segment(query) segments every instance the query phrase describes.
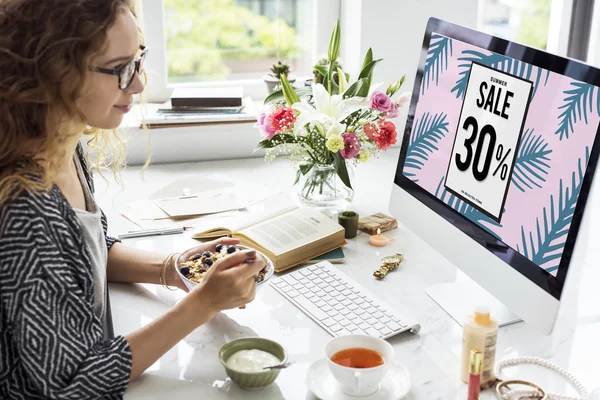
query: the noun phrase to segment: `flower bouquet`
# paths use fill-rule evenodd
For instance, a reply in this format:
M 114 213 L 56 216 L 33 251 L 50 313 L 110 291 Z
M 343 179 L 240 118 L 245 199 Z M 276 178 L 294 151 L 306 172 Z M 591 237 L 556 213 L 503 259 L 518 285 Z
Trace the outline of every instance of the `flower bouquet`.
M 322 83 L 314 83 L 311 87 L 293 88 L 284 75 L 280 75 L 282 89 L 273 93 L 266 98 L 263 112 L 259 117 L 256 125 L 265 138 L 258 143 L 258 148 L 266 149 L 266 159 L 271 160 L 278 155 L 287 154 L 298 166 L 295 185 L 304 177 L 304 183 L 300 185 L 299 196 L 301 203 L 319 208 L 338 211 L 344 209 L 353 198 L 352 167 L 359 163 L 365 162 L 397 142 L 396 126 L 388 119 L 398 117 L 400 108 L 406 105 L 411 97 L 409 93 L 402 94 L 397 100 L 392 100 L 404 81 L 404 77 L 390 85 L 385 92 L 379 91 L 380 84 L 371 84 L 374 67 L 382 60 L 373 58 L 372 49 L 368 50 L 359 75 L 354 82 L 339 66 L 340 26 L 338 21 L 331 35 L 328 52 L 329 65 L 318 65 L 313 68 L 322 76 Z

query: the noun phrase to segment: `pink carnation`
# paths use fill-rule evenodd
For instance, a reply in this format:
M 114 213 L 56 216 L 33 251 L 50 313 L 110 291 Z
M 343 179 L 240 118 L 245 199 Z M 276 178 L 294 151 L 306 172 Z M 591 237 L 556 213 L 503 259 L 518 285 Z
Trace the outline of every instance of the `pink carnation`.
M 372 93 L 371 102 L 371 108 L 377 111 L 382 112 L 388 112 L 392 104 L 391 98 L 382 92 L 376 91 Z
M 347 132 L 342 135 L 344 143 L 344 148 L 340 150 L 340 154 L 346 159 L 350 159 L 355 157 L 360 151 L 360 140 L 357 134 L 352 132 Z
M 266 139 L 272 139 L 277 133 L 273 127 L 271 123 L 271 119 L 263 112 L 258 117 L 257 122 L 254 126 L 258 128 L 262 135 L 266 137 Z

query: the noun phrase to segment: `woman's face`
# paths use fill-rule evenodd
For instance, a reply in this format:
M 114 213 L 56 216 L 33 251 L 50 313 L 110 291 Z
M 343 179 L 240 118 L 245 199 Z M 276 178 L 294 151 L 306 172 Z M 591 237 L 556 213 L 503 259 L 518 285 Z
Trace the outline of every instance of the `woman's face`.
M 130 111 L 133 99 L 133 95 L 142 92 L 144 87 L 139 75 L 136 73 L 130 86 L 124 90 L 119 89 L 119 76 L 96 72 L 92 72 L 84 96 L 80 98 L 77 104 L 82 111 L 86 119 L 86 124 L 92 127 L 103 129 L 113 129 L 119 126 L 125 114 Z M 124 11 L 119 13 L 114 24 L 107 32 L 107 50 L 91 62 L 95 66 L 110 69 L 121 66 L 140 55 L 138 30 L 135 18 L 130 11 Z

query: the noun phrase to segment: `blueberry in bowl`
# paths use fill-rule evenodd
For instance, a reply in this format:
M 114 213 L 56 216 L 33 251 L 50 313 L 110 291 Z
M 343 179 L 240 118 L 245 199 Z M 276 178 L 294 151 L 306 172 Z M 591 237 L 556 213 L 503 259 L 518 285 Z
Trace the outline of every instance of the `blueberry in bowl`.
M 205 274 L 207 273 L 217 260 L 231 255 L 238 251 L 247 250 L 251 248 L 241 245 L 231 245 L 229 246 L 218 244 L 214 252 L 206 251 L 202 253 L 194 253 L 190 250 L 181 254 L 177 259 L 175 265 L 177 272 L 189 290 L 192 290 L 197 284 L 201 282 Z M 261 252 L 256 251 L 256 258 L 264 260 L 266 266 L 258 273 L 257 284 L 257 290 L 264 286 L 274 273 L 274 266 L 271 260 Z

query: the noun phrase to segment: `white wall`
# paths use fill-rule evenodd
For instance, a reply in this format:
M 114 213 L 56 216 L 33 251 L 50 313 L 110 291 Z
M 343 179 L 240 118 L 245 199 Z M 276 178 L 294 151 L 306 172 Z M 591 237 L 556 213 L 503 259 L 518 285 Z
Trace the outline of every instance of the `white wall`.
M 373 82 L 385 82 L 386 86 L 406 73 L 406 80 L 401 90 L 412 92 L 413 85 L 427 22 L 431 16 L 475 29 L 477 24 L 478 0 L 341 0 L 342 45 L 341 56 L 347 69 L 355 76 L 361 65 L 364 55 L 370 46 L 373 50 L 374 59 L 383 58 L 384 60 L 376 66 Z M 405 118 L 405 113 L 399 119 L 397 125 L 402 130 Z

